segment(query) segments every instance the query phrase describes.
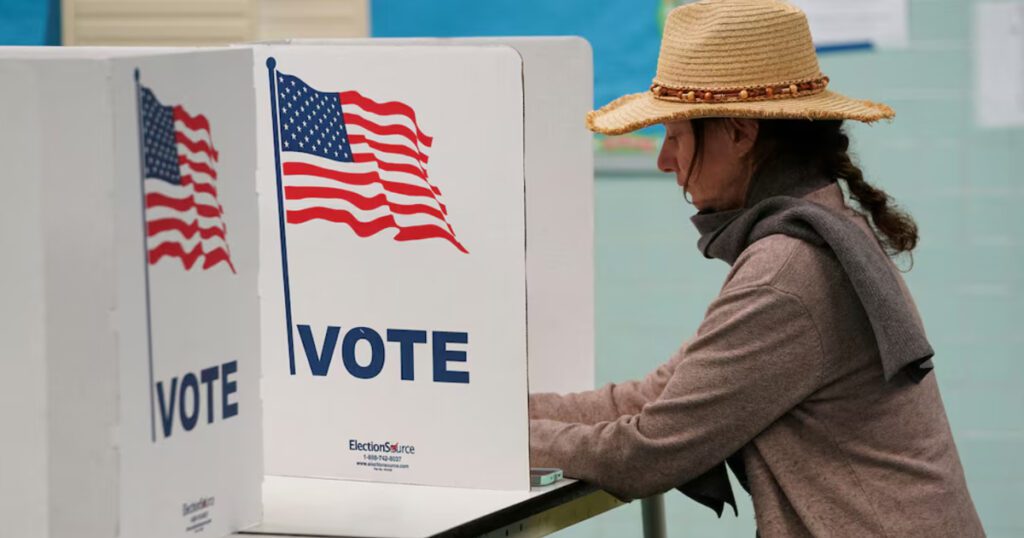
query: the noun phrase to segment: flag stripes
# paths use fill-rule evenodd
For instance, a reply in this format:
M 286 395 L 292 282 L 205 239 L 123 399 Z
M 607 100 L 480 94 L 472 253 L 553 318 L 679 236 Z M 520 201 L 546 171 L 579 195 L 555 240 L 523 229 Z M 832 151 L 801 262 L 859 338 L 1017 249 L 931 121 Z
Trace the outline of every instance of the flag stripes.
M 144 192 L 149 264 L 156 264 L 165 257 L 178 258 L 186 271 L 198 266 L 205 270 L 223 263 L 235 273 L 227 238 L 227 229 L 218 195 L 216 166 L 220 156 L 213 142 L 209 120 L 203 114 L 192 114 L 180 105 L 170 106 L 162 105 L 150 89 L 141 85 L 140 90 L 144 170 Z
M 345 225 L 359 237 L 369 237 L 390 230 L 396 242 L 441 238 L 463 253 L 469 253 L 458 239 L 448 219 L 448 211 L 439 188 L 430 181 L 427 169 L 433 138 L 422 132 L 413 108 L 401 102 L 378 102 L 355 91 L 319 92 L 297 77 L 278 72 L 276 76 L 281 147 L 283 194 L 287 224 L 298 224 L 319 221 Z

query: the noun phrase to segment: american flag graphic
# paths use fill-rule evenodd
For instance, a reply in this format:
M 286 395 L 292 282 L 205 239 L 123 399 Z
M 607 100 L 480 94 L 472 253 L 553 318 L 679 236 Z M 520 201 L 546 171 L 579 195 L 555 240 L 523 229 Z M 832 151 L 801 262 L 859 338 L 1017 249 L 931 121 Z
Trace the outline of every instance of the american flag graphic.
M 433 138 L 421 132 L 414 109 L 403 102 L 378 102 L 356 91 L 320 92 L 295 76 L 276 72 L 282 182 L 287 224 L 299 224 L 320 220 L 344 225 L 363 238 L 394 229 L 396 242 L 437 238 L 445 240 L 463 253 L 469 252 L 457 239 L 439 189 L 428 180 L 427 166 Z
M 186 271 L 198 266 L 205 270 L 223 263 L 235 273 L 227 240 L 227 228 L 223 218 L 223 209 L 218 200 L 217 171 L 218 153 L 214 145 L 209 120 L 201 114 L 192 114 L 180 105 L 162 105 L 150 88 L 139 85 L 144 177 L 145 209 L 149 265 L 154 265 L 165 257 L 179 258 Z

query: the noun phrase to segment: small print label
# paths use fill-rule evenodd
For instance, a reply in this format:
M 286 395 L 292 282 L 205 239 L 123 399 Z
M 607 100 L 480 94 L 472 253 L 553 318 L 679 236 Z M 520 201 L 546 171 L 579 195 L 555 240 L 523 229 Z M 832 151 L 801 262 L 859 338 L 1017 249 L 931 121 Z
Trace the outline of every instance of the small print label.
M 354 462 L 357 467 L 365 467 L 380 472 L 392 472 L 411 468 L 409 458 L 415 455 L 416 447 L 412 445 L 393 442 L 361 442 L 351 438 L 348 447 L 350 452 L 359 452 L 361 457 Z
M 190 502 L 186 502 L 182 504 L 182 515 L 185 520 L 185 531 L 189 533 L 200 534 L 212 523 L 212 511 L 215 504 L 215 497 L 202 497 L 198 501 Z

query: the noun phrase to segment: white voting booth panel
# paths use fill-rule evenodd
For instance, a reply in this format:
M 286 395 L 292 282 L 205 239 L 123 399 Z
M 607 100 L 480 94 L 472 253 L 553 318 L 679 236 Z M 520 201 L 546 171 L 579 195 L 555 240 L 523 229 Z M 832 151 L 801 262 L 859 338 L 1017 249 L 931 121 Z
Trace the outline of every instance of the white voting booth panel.
M 251 52 L 243 50 L 133 56 L 130 50 L 93 49 L 21 51 L 0 49 L 2 132 L 0 159 L 11 165 L 0 180 L 17 198 L 5 208 L 0 236 L 4 252 L 18 252 L 14 264 L 5 263 L 0 318 L 4 341 L 3 419 L 19 433 L 0 440 L 0 518 L 5 536 L 167 537 L 222 536 L 259 522 L 262 478 L 259 381 L 258 249 Z
M 0 129 L 0 151 L 6 164 L 3 179 L 4 192 L 10 201 L 0 213 L 0 248 L 4 250 L 3 276 L 0 280 L 0 311 L 4 312 L 0 325 L 0 341 L 5 346 L 0 357 L 5 372 L 0 377 L 0 422 L 4 429 L 0 441 L 0 515 L 6 527 L 23 536 L 46 536 L 49 528 L 46 509 L 49 492 L 47 473 L 46 364 L 40 358 L 44 353 L 43 259 L 41 191 L 38 187 L 41 153 L 36 86 L 32 71 L 25 66 L 0 62 L 0 80 L 20 82 L 15 84 L 0 84 L 0 103 L 17 103 L 17 106 L 4 106 L 0 118 L 8 128 Z
M 255 47 L 259 195 L 261 218 L 261 291 L 263 319 L 263 380 L 266 472 L 272 474 L 498 489 L 528 490 L 528 445 L 522 62 L 516 51 L 506 47 L 314 47 L 276 45 Z
M 353 46 L 462 46 L 505 45 L 515 48 L 522 57 L 525 107 L 525 147 L 529 385 L 530 392 L 573 392 L 593 389 L 595 374 L 594 289 L 593 151 L 592 136 L 585 126 L 585 116 L 593 104 L 593 69 L 592 52 L 588 42 L 579 36 L 548 37 L 313 39 L 294 39 L 289 42 L 296 45 Z

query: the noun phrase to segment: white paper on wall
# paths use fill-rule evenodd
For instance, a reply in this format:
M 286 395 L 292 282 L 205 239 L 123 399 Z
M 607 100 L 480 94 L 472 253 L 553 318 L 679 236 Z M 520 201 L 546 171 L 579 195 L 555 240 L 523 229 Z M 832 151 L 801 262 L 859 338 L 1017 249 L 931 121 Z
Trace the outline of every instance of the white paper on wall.
M 519 55 L 507 47 L 331 47 L 265 46 L 256 48 L 259 189 L 261 232 L 266 470 L 269 474 L 324 477 L 499 489 L 528 489 L 528 453 L 522 67 Z
M 983 127 L 1018 127 L 1024 125 L 1024 1 L 986 2 L 975 5 L 974 32 L 974 105 L 976 122 Z
M 831 47 L 863 44 L 884 48 L 901 48 L 907 46 L 909 32 L 908 28 L 909 14 L 908 0 L 861 0 L 854 2 L 847 0 L 789 0 L 794 4 L 801 8 L 807 16 L 815 44 L 820 47 Z

